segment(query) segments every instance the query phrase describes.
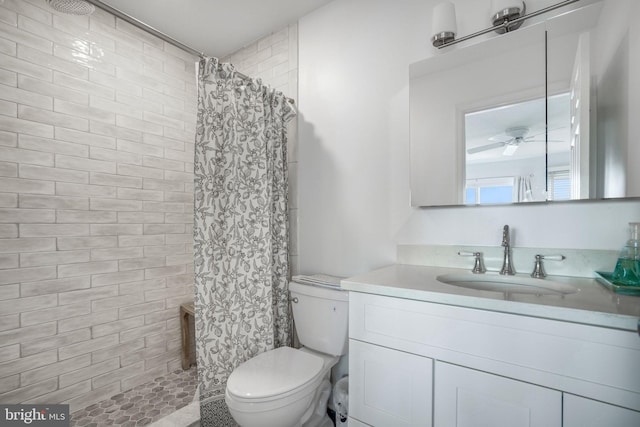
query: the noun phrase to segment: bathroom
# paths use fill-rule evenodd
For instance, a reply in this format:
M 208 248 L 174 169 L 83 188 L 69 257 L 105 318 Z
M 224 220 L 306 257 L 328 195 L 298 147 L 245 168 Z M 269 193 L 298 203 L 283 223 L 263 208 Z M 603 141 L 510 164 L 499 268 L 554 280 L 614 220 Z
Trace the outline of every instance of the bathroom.
M 65 402 L 77 411 L 181 369 L 179 307 L 193 298 L 193 136 L 196 124 L 195 56 L 98 9 L 90 18 L 53 13 L 44 0 L 0 0 L 0 153 L 2 220 L 0 224 L 0 296 L 0 402 Z M 318 8 L 249 39 L 235 51 L 208 52 L 234 64 L 240 72 L 261 78 L 294 100 L 298 114 L 289 127 L 289 166 L 290 273 L 349 277 L 392 264 L 425 264 L 443 249 L 455 252 L 461 248 L 495 248 L 484 257 L 487 268 L 499 269 L 502 225 L 511 226 L 513 248 L 534 248 L 548 255 L 566 249 L 614 258 L 627 236 L 627 223 L 640 220 L 640 202 L 637 198 L 505 206 L 465 207 L 411 207 L 410 65 L 439 54 L 430 42 L 433 10 L 439 0 L 374 1 L 335 0 L 318 3 Z M 456 0 L 457 31 L 463 36 L 487 27 L 491 1 Z M 161 91 L 136 72 L 142 60 L 145 65 L 164 67 Z M 189 45 L 185 39 L 152 21 L 154 10 L 135 17 Z M 444 260 L 459 268 L 471 267 L 470 259 L 445 256 Z M 517 272 L 531 269 L 533 262 L 514 254 Z M 549 0 L 529 0 L 527 10 L 537 10 L 557 2 Z M 86 38 L 105 50 L 89 49 L 77 40 Z M 547 270 L 554 272 L 554 263 L 548 261 Z M 629 123 L 631 135 L 638 123 Z

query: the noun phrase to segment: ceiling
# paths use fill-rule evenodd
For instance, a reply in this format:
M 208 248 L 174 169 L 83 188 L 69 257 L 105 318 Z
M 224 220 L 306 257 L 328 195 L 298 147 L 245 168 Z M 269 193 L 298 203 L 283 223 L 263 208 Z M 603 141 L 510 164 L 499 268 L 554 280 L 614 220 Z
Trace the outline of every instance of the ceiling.
M 269 34 L 297 21 L 301 17 L 331 1 L 332 0 L 100 0 L 104 3 L 129 15 L 197 51 L 212 56 L 223 57 Z

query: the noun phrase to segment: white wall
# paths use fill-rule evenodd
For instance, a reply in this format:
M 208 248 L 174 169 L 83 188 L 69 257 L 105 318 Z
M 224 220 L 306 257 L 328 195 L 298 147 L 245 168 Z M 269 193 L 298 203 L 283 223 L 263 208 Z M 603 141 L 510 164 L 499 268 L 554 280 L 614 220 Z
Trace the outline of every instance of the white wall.
M 321 272 L 346 276 L 395 262 L 397 244 L 498 245 L 502 224 L 510 224 L 517 235 L 516 244 L 527 247 L 617 249 L 626 238 L 626 222 L 640 219 L 640 202 L 635 201 L 494 207 L 469 207 L 413 209 L 409 205 L 409 115 L 408 64 L 434 54 L 429 42 L 430 13 L 437 0 L 406 0 L 401 2 L 388 0 L 342 0 L 333 2 L 302 19 L 299 24 L 299 145 L 299 237 L 300 271 L 304 273 Z M 459 34 L 467 34 L 487 26 L 490 0 L 457 0 L 456 4 Z M 531 11 L 554 2 L 530 0 L 527 4 Z

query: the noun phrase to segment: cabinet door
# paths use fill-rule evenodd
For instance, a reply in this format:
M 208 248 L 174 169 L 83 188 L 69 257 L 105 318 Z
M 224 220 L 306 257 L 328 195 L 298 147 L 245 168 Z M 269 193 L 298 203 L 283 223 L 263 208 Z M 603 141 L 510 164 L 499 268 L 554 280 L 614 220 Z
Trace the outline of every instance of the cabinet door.
M 432 377 L 433 363 L 431 359 L 350 339 L 349 371 L 349 416 L 374 427 L 394 427 L 411 426 L 432 427 Z
M 640 426 L 640 412 L 635 411 L 588 399 L 568 394 L 564 394 L 563 411 L 563 426 L 566 427 L 635 427 Z
M 562 396 L 561 392 L 491 374 L 436 361 L 435 376 L 434 424 L 439 427 L 561 427 L 562 415 Z

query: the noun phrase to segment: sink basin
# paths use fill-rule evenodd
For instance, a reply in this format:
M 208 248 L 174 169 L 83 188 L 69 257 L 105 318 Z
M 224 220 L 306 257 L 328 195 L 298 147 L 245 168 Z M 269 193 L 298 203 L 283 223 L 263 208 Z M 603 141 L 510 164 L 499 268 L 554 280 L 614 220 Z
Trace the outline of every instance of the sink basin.
M 561 295 L 575 293 L 578 289 L 570 285 L 549 280 L 520 276 L 511 276 L 488 273 L 484 274 L 459 273 L 448 274 L 440 275 L 435 278 L 439 281 L 451 285 L 478 290 L 503 292 L 508 293 L 519 293 L 540 295 L 544 294 Z

